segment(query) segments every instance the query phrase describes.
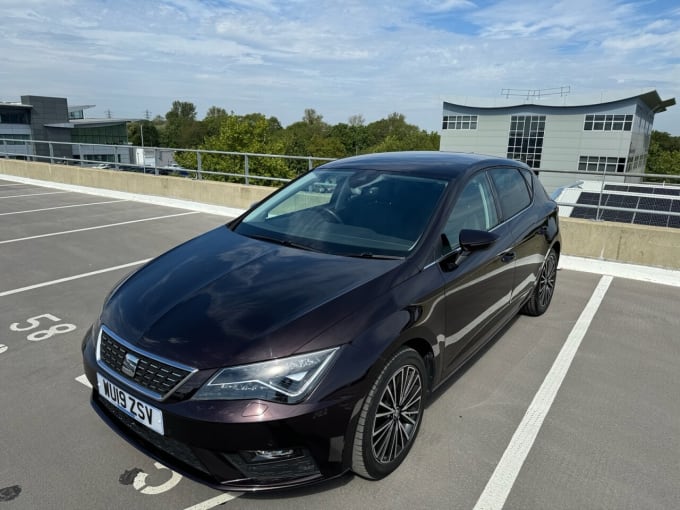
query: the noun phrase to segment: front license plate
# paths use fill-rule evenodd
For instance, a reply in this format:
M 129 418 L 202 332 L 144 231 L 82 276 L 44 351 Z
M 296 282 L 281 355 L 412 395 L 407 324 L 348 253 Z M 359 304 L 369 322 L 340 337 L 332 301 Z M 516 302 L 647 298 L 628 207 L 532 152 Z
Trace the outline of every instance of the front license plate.
M 140 423 L 162 435 L 164 434 L 163 418 L 162 411 L 141 401 L 132 395 L 120 388 L 99 374 L 97 374 L 98 390 L 100 395 L 119 409 Z

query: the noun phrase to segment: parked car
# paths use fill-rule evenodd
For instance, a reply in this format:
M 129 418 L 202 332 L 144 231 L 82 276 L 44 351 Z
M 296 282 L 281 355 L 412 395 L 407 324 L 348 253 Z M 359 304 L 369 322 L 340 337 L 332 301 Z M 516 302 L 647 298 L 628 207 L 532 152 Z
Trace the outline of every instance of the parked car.
M 409 152 L 359 156 L 328 163 L 293 181 L 233 221 L 174 248 L 129 275 L 113 289 L 83 343 L 84 367 L 93 386 L 92 407 L 129 442 L 174 469 L 221 489 L 258 490 L 298 486 L 341 475 L 348 470 L 368 479 L 380 479 L 398 468 L 415 442 L 429 395 L 487 343 L 520 311 L 532 316 L 545 313 L 553 296 L 560 245 L 557 208 L 531 170 L 520 162 L 477 155 L 436 152 Z M 314 184 L 326 182 L 332 173 L 337 184 L 332 193 L 313 193 Z
M 171 175 L 175 174 L 176 175 L 185 177 L 190 175 L 190 171 L 186 168 L 176 163 L 172 163 L 163 167 L 159 167 L 158 171 L 160 175 Z

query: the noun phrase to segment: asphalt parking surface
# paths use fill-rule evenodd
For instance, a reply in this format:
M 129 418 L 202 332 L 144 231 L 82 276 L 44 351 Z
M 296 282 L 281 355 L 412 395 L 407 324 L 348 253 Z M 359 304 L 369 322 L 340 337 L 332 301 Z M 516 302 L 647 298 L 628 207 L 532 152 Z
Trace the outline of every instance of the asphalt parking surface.
M 535 509 L 670 509 L 680 507 L 680 288 L 620 278 L 612 279 L 557 385 L 554 400 L 542 401 L 538 397 L 586 307 L 604 280 L 600 275 L 567 270 L 559 271 L 557 291 L 549 311 L 539 319 L 520 316 L 479 356 L 431 399 L 417 442 L 404 464 L 387 479 L 372 483 L 351 475 L 306 489 L 260 495 L 219 492 L 175 474 L 134 449 L 100 420 L 89 405 L 90 389 L 77 379 L 83 374 L 80 352 L 81 340 L 111 287 L 137 265 L 177 244 L 227 221 L 221 216 L 0 180 L 0 509 L 124 508 L 207 509 L 223 504 L 223 508 L 332 509 L 465 509 L 480 508 Z M 533 437 L 522 435 L 523 425 L 536 404 L 545 411 Z M 504 497 L 480 498 L 497 477 L 507 487 Z

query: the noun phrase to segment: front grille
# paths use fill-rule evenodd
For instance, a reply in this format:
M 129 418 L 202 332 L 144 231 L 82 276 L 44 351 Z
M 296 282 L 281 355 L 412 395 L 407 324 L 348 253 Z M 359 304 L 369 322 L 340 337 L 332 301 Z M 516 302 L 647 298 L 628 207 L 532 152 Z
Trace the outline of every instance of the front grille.
M 102 363 L 111 370 L 122 377 L 133 381 L 139 386 L 156 394 L 162 399 L 166 396 L 191 374 L 191 372 L 159 361 L 129 348 L 116 340 L 104 330 L 101 330 L 99 356 Z M 122 370 L 125 357 L 128 353 L 140 358 L 133 377 L 129 377 Z

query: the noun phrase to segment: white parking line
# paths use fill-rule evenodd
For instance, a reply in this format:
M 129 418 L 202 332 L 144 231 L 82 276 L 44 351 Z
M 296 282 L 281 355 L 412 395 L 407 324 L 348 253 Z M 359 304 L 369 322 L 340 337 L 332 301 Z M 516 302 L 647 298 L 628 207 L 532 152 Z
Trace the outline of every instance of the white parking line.
M 146 263 L 152 259 L 144 259 L 138 261 L 94 271 L 72 276 L 24 287 L 5 291 L 0 291 L 0 297 L 3 297 L 28 291 L 35 289 L 49 286 L 87 277 L 127 268 Z
M 87 378 L 85 374 L 83 374 L 75 378 L 75 382 L 76 381 L 91 389 L 92 389 L 92 386 Z
M 125 200 L 113 200 L 109 201 L 103 201 L 90 203 L 69 205 L 38 209 L 20 211 L 1 213 L 0 212 L 0 216 L 14 215 L 30 213 L 49 211 L 53 210 L 71 208 L 88 206 L 95 205 L 107 204 L 123 202 L 128 202 Z
M 532 446 L 579 347 L 602 301 L 613 278 L 609 276 L 603 276 L 568 337 L 530 405 L 504 453 L 476 504 L 473 510 L 502 510 L 522 466 Z
M 208 510 L 213 508 L 226 502 L 234 499 L 240 496 L 243 493 L 225 493 L 210 499 L 187 508 L 184 510 Z
M 115 223 L 78 229 L 45 234 L 0 241 L 0 245 L 17 242 L 42 238 L 68 234 L 94 230 L 125 225 L 137 223 L 184 216 L 189 215 L 198 214 L 198 212 L 193 211 L 191 212 L 187 212 L 141 219 Z
M 193 210 L 209 214 L 225 216 L 233 218 L 243 213 L 245 209 L 214 205 L 172 198 L 118 191 L 52 182 L 15 176 L 4 174 L 0 174 L 0 179 L 10 181 L 31 185 L 101 196 L 109 198 L 132 200 L 144 203 Z
M 24 197 L 37 196 L 48 195 L 59 194 L 70 193 L 70 191 L 58 191 L 56 192 L 50 192 L 38 193 L 30 194 L 16 195 L 4 196 L 0 196 L 0 199 L 15 198 Z
M 25 185 L 22 183 L 14 183 L 12 184 L 0 184 L 0 187 L 17 186 Z
M 572 256 L 560 255 L 559 268 L 564 269 L 630 279 L 652 283 L 680 287 L 680 270 L 674 269 L 669 269 L 618 262 Z

